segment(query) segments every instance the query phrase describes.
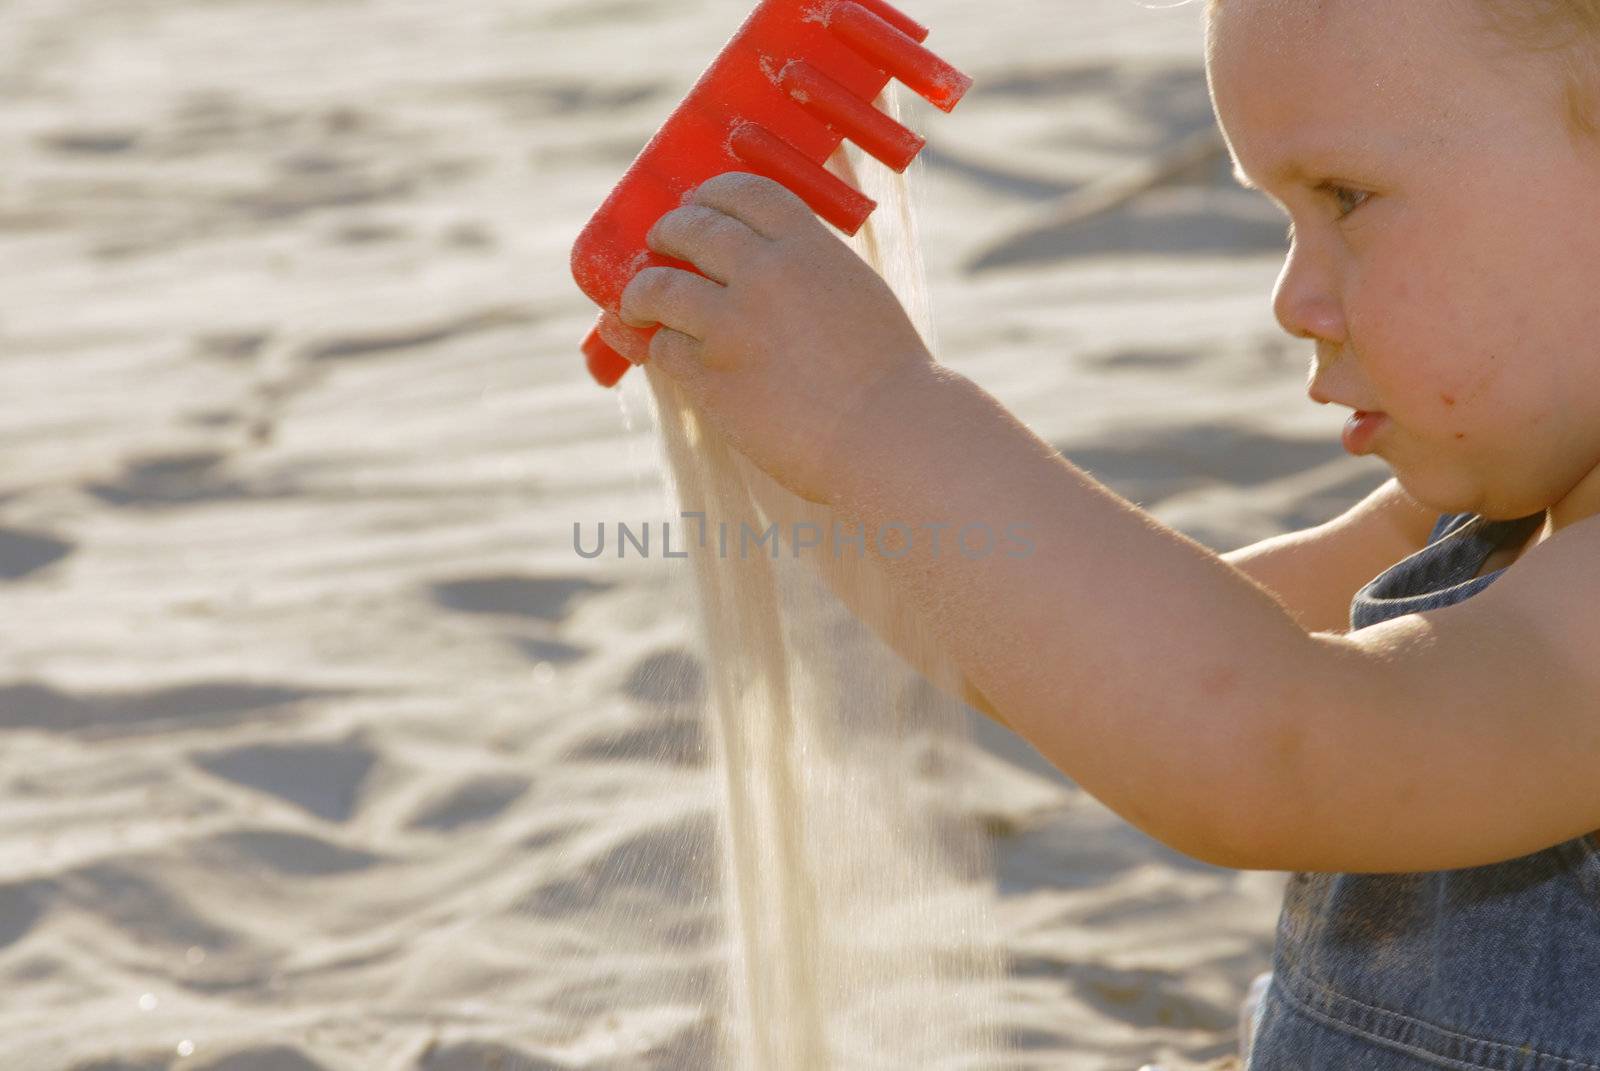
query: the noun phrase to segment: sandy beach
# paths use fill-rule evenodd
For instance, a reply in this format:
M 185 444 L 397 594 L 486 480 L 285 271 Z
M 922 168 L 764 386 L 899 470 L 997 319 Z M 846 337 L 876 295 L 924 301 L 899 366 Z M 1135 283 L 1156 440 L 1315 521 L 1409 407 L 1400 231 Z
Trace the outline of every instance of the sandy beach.
M 654 979 L 706 967 L 655 949 L 698 925 L 703 899 L 670 882 L 637 884 L 654 936 L 623 960 L 574 922 L 575 906 L 625 850 L 671 857 L 704 833 L 694 810 L 713 785 L 693 707 L 702 670 L 687 577 L 673 561 L 578 556 L 572 526 L 674 517 L 641 374 L 606 392 L 587 378 L 577 347 L 594 314 L 567 274 L 572 238 L 748 8 L 745 0 L 497 0 L 473 6 L 395 0 L 0 0 L 0 764 L 0 1069 L 24 1071 L 368 1071 L 696 1067 L 707 1026 L 686 1004 L 639 1000 Z M 1283 220 L 1260 196 L 1232 185 L 1205 91 L 1199 5 L 1148 8 L 1127 0 L 1001 6 L 906 0 L 939 52 L 976 79 L 950 116 L 915 101 L 910 114 L 929 144 L 911 171 L 941 359 L 983 385 L 1074 462 L 1160 519 L 1220 551 L 1332 518 L 1387 478 L 1382 462 L 1341 451 L 1338 414 L 1304 397 L 1310 343 L 1285 337 L 1268 304 L 1284 247 Z M 991 834 L 1000 933 L 1013 966 L 995 1008 L 1012 1068 L 1114 1071 L 1218 1064 L 1235 1050 L 1238 1001 L 1269 960 L 1283 874 L 1224 870 L 1186 858 L 1130 827 L 1004 729 L 972 714 L 965 798 Z

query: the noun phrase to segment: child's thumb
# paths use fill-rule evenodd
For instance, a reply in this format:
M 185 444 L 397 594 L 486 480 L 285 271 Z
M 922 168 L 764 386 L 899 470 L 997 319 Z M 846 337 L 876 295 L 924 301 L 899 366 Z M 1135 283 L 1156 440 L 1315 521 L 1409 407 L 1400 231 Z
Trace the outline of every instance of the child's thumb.
M 648 347 L 648 360 L 651 365 L 675 379 L 694 403 L 698 404 L 708 375 L 704 360 L 704 345 L 699 339 L 667 327 L 662 327 L 657 330 Z

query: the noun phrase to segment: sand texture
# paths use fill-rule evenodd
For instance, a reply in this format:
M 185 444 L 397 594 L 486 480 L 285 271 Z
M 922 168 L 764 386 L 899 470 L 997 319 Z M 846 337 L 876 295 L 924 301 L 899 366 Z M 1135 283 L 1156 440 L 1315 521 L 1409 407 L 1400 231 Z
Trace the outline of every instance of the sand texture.
M 571 239 L 748 7 L 739 0 L 370 0 L 0 0 L 0 856 L 0 1069 L 10 1071 L 458 1071 L 702 1067 L 712 1027 L 687 994 L 714 989 L 706 803 L 718 789 L 703 710 L 708 677 L 689 570 L 679 561 L 575 554 L 572 527 L 675 518 L 644 375 L 606 392 L 587 380 L 576 347 L 593 314 L 566 274 Z M 905 8 L 934 29 L 930 44 L 977 80 L 953 115 L 910 109 L 929 145 L 911 172 L 940 357 L 987 387 L 1075 462 L 1164 521 L 1222 551 L 1331 518 L 1386 478 L 1382 463 L 1340 451 L 1337 414 L 1304 398 L 1309 343 L 1284 337 L 1268 306 L 1283 247 L 1283 220 L 1257 195 L 1232 188 L 1205 94 L 1198 4 L 1165 11 L 1118 0 L 1016 6 L 922 0 Z M 922 765 L 947 804 L 988 831 L 995 929 L 1011 971 L 982 996 L 1011 1068 L 1129 1071 L 1156 1059 L 1180 1068 L 1220 1062 L 1233 1050 L 1238 1002 L 1269 957 L 1283 875 L 1222 870 L 1182 857 L 1124 823 L 1002 728 L 968 715 L 971 741 Z M 911 676 L 890 692 L 907 709 L 937 701 Z M 602 897 L 626 900 L 608 923 L 593 910 Z

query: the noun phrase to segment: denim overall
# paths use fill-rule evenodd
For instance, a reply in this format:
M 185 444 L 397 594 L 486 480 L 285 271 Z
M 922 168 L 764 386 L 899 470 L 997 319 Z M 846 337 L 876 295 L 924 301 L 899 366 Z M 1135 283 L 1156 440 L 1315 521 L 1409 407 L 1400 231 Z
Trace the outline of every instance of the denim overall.
M 1421 1071 L 1444 1068 L 1508 1071 L 1600 1071 L 1600 844 L 1589 834 L 1514 859 L 1470 868 L 1399 874 L 1291 873 L 1278 921 L 1272 973 L 1252 1016 L 1254 1028 L 1247 1041 L 1248 1071 Z M 1502 572 L 1473 577 L 1496 547 L 1531 534 L 1544 514 L 1494 523 L 1472 514 L 1450 514 L 1438 520 L 1427 546 L 1376 577 L 1355 595 L 1351 609 L 1352 630 L 1408 613 L 1452 605 L 1488 587 Z

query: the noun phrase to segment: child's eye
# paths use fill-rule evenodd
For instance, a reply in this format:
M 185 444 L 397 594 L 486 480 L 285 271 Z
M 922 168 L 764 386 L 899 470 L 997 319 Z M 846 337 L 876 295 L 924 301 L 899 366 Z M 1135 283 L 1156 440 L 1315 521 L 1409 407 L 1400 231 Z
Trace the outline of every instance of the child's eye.
M 1364 191 L 1354 190 L 1336 183 L 1325 181 L 1315 188 L 1319 191 L 1327 193 L 1340 205 L 1339 219 L 1343 219 L 1362 206 L 1371 195 Z M 1347 199 L 1354 202 L 1347 204 Z
M 1356 190 L 1331 181 L 1324 181 L 1314 187 L 1315 192 L 1324 193 L 1332 197 L 1339 206 L 1339 211 L 1335 222 L 1345 219 L 1367 202 L 1372 195 L 1366 191 Z M 1286 242 L 1292 246 L 1295 238 L 1295 230 L 1292 220 L 1286 232 Z

